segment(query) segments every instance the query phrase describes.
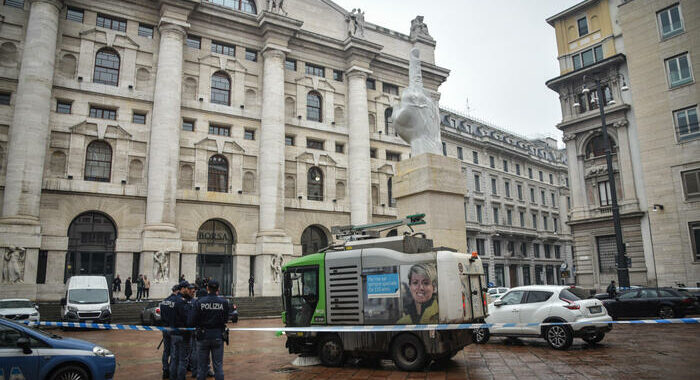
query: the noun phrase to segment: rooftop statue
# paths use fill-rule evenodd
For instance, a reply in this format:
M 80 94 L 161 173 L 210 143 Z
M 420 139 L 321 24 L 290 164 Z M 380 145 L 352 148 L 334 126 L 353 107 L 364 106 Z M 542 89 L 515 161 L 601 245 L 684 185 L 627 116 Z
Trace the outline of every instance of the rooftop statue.
M 410 53 L 409 68 L 409 86 L 403 90 L 400 107 L 394 107 L 392 118 L 394 126 L 400 137 L 410 144 L 412 157 L 424 153 L 441 154 L 441 143 L 438 108 L 425 91 L 423 87 L 420 58 L 419 49 L 413 48 Z
M 353 9 L 350 14 L 346 16 L 346 22 L 348 22 L 348 28 L 349 26 L 348 35 L 360 38 L 364 38 L 365 26 L 364 12 L 359 9 Z

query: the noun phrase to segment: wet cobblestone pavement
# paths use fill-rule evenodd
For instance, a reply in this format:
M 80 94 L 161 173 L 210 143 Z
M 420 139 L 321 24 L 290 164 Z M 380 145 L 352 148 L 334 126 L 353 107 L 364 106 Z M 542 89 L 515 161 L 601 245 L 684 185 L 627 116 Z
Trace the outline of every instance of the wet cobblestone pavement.
M 326 368 L 321 366 L 295 367 L 290 364 L 297 356 L 288 354 L 284 346 L 286 338 L 270 332 L 231 332 L 231 345 L 225 346 L 224 369 L 227 379 L 390 379 L 660 379 L 696 379 L 700 377 L 700 325 L 616 325 L 600 344 L 591 346 L 576 338 L 573 347 L 566 351 L 554 351 L 543 340 L 527 339 L 512 342 L 501 338 L 493 338 L 487 345 L 469 345 L 445 366 L 433 366 L 425 371 L 410 373 L 398 371 L 389 361 L 383 361 L 380 367 L 365 366 L 361 363 L 350 363 L 341 368 Z M 155 332 L 124 331 L 57 331 L 62 335 L 88 340 L 102 345 L 115 353 L 117 361 L 116 379 L 161 379 L 160 356 L 163 350 L 156 350 L 162 334 Z M 269 327 L 282 325 L 278 319 L 242 320 L 236 327 Z

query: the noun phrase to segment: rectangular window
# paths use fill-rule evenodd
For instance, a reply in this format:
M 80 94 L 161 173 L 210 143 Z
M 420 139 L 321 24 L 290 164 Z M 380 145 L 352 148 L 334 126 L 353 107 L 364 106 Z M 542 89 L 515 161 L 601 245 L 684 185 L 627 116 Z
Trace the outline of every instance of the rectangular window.
M 447 156 L 447 150 L 446 143 L 444 142 L 442 142 L 442 147 L 443 155 L 446 156 Z
M 518 199 L 522 201 L 523 199 L 522 185 L 518 184 L 517 187 L 517 191 Z
M 502 264 L 496 264 L 495 267 L 495 285 L 498 287 L 503 287 L 505 286 L 504 275 L 504 265 Z
M 344 144 L 338 143 L 336 143 L 335 146 L 335 152 L 338 153 L 344 153 Z
M 126 32 L 126 20 L 102 14 L 98 14 L 97 19 L 96 26 L 114 30 L 122 32 Z
M 588 25 L 586 17 L 584 17 L 577 20 L 578 29 L 579 37 L 583 36 L 587 34 L 588 34 Z
M 598 183 L 598 193 L 600 202 L 600 206 L 609 206 L 611 203 L 611 198 L 609 182 L 607 181 L 603 181 Z
M 500 224 L 499 212 L 499 208 L 495 207 L 493 209 L 493 224 L 497 224 L 496 225 Z
M 297 61 L 293 59 L 287 58 L 285 60 L 285 68 L 288 70 L 292 71 L 296 71 L 297 69 Z
M 314 65 L 309 63 L 305 63 L 305 73 L 309 75 L 317 76 L 321 77 L 325 77 L 325 68 L 320 66 Z
M 474 164 L 478 164 L 479 162 L 478 152 L 474 151 L 472 152 L 473 154 L 473 162 Z
M 537 243 L 533 243 L 533 254 L 535 258 L 540 258 L 540 245 Z
M 307 148 L 312 149 L 323 150 L 324 148 L 324 141 L 307 138 Z
M 480 256 L 486 255 L 485 254 L 485 241 L 486 240 L 477 238 L 476 241 L 477 254 Z
M 561 257 L 561 247 L 558 245 L 554 245 L 554 255 L 556 259 L 560 259 Z
M 533 229 L 537 229 L 537 214 L 533 214 L 532 217 L 532 227 Z
M 497 257 L 501 256 L 501 241 L 497 240 L 494 240 L 492 241 L 493 245 L 493 252 L 495 257 Z
M 194 120 L 189 120 L 183 119 L 182 124 L 182 130 L 185 131 L 194 131 Z
M 569 188 L 569 178 L 567 177 L 565 177 L 565 184 L 566 188 Z
M 71 114 L 72 108 L 72 102 L 58 100 L 57 103 L 56 108 L 56 112 L 58 113 L 67 114 Z
M 383 82 L 382 84 L 383 88 L 383 92 L 389 94 L 398 96 L 399 90 L 398 91 L 398 86 L 391 84 Z
M 657 13 L 658 22 L 662 39 L 668 38 L 683 32 L 684 29 L 679 4 L 675 4 L 669 8 L 667 8 Z
M 80 23 L 83 23 L 84 17 L 84 12 L 82 9 L 69 7 L 67 8 L 66 19 L 68 20 Z
M 492 195 L 497 195 L 497 179 L 495 178 L 491 178 L 491 185 Z
M 294 146 L 294 136 L 287 135 L 286 137 L 285 135 L 285 145 L 288 146 Z
M 211 44 L 211 52 L 230 56 L 234 57 L 235 55 L 235 46 L 230 44 L 225 43 L 216 41 L 212 41 Z
M 543 176 L 543 172 L 541 171 L 539 171 L 539 181 L 543 182 L 544 181 Z
M 94 106 L 90 106 L 89 116 L 92 118 L 98 118 L 105 119 L 116 120 L 116 110 L 112 109 L 98 107 Z
M 548 244 L 544 244 L 544 257 L 547 258 L 551 258 L 551 246 Z
M 616 243 L 616 239 L 614 235 L 608 236 L 600 236 L 596 237 L 599 262 L 599 268 L 601 273 L 616 273 L 616 256 L 617 252 Z
M 681 174 L 685 196 L 686 200 L 691 199 L 700 198 L 700 170 L 695 170 L 691 171 L 683 172 Z
M 257 62 L 258 58 L 258 54 L 257 50 L 246 48 L 245 51 L 245 59 L 249 61 L 256 62 Z
M 533 173 L 532 168 L 528 168 L 528 176 L 531 180 L 533 177 Z
M 549 176 L 549 183 L 552 184 L 553 184 L 553 174 L 550 173 Z
M 532 203 L 536 203 L 535 194 L 535 190 L 534 188 L 530 188 L 530 200 Z
M 552 207 L 556 207 L 556 198 L 555 193 L 551 193 L 551 205 Z
M 39 253 L 38 260 L 37 271 L 36 284 L 44 284 L 46 281 L 47 266 L 48 252 L 45 250 L 40 250 Z
M 146 114 L 144 113 L 134 112 L 132 116 L 132 123 L 137 124 L 146 124 Z
M 691 237 L 692 251 L 694 255 L 696 261 L 700 261 L 700 222 L 693 222 L 689 224 L 689 228 Z
M 245 129 L 244 132 L 244 139 L 247 140 L 255 140 L 255 130 L 251 129 Z
M 519 217 L 520 227 L 525 227 L 524 212 L 519 212 Z
M 24 0 L 5 0 L 4 3 L 5 5 L 22 9 L 24 6 Z
M 475 191 L 477 192 L 481 192 L 480 183 L 480 176 L 475 174 L 474 177 Z
M 689 53 L 683 53 L 683 54 L 670 58 L 665 61 L 670 88 L 673 88 L 693 81 L 688 54 Z
M 457 147 L 457 158 L 461 160 L 463 160 L 463 151 L 462 147 Z
M 543 285 L 545 284 L 543 266 L 541 265 L 535 265 L 535 284 L 538 285 Z
M 510 198 L 511 196 L 510 187 L 510 183 L 506 181 L 504 183 L 505 197 Z
M 596 47 L 579 52 L 572 56 L 574 71 L 579 69 L 593 64 L 604 59 L 603 54 L 602 45 L 595 46 Z
M 201 37 L 192 35 L 187 35 L 186 40 L 186 45 L 189 47 L 196 49 L 201 49 Z
M 366 88 L 369 90 L 376 90 L 376 81 L 373 79 L 369 79 L 369 77 L 366 81 Z
M 333 79 L 336 81 L 342 82 L 343 80 L 343 72 L 340 70 L 333 70 Z
M 542 205 L 546 205 L 546 198 L 545 191 L 543 190 L 541 190 L 541 203 Z
M 567 208 L 570 209 L 571 209 L 571 199 L 568 195 L 567 197 Z
M 508 162 L 507 160 L 503 160 L 503 169 L 506 173 L 507 172 L 509 171 L 508 166 Z
M 481 224 L 482 222 L 483 224 L 482 207 L 481 205 L 476 205 L 475 208 L 476 210 L 477 222 Z
M 489 156 L 489 164 L 491 168 L 495 168 L 495 160 L 494 156 Z
M 558 232 L 558 218 L 554 217 L 553 218 L 553 228 L 554 232 Z
M 145 24 L 139 23 L 138 34 L 140 36 L 153 39 L 153 33 L 154 31 L 153 26 Z
M 7 92 L 0 92 L 0 105 L 10 105 L 11 99 L 11 93 Z
M 520 175 L 521 173 L 520 168 L 520 164 L 517 164 L 515 165 L 516 169 L 516 175 Z
M 548 217 L 543 215 L 542 220 L 543 218 L 543 230 L 547 231 L 548 229 Z
M 507 224 L 508 226 L 512 226 L 512 210 L 508 209 L 507 210 Z
M 397 152 L 386 151 L 386 160 L 388 161 L 392 161 L 399 162 L 401 159 L 401 154 Z
M 376 160 L 377 156 L 377 149 L 375 148 L 370 148 L 370 158 L 375 158 Z
M 524 286 L 531 285 L 530 270 L 530 266 L 528 265 L 523 265 L 522 268 L 523 284 Z
M 212 124 L 210 124 L 209 127 L 209 134 L 215 135 L 226 136 L 230 136 L 230 127 L 228 126 L 224 126 Z
M 691 140 L 700 137 L 700 127 L 698 123 L 698 110 L 697 105 L 689 108 L 684 109 L 673 112 L 676 132 L 680 141 Z

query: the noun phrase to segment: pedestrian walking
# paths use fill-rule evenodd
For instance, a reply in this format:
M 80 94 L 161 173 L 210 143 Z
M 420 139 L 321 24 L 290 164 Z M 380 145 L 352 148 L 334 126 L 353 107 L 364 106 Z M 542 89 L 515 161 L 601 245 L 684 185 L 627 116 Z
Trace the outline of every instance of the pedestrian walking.
M 217 295 L 219 285 L 217 281 L 210 279 L 207 287 L 208 294 L 195 302 L 194 317 L 194 324 L 196 328 L 196 334 L 198 353 L 198 365 L 197 380 L 206 380 L 207 372 L 209 366 L 210 354 L 213 367 L 215 380 L 224 380 L 222 364 L 223 360 L 223 342 L 228 343 L 228 333 L 226 329 L 226 324 L 229 312 L 229 306 L 227 301 Z
M 118 275 L 117 273 L 116 278 L 113 279 L 112 284 L 112 290 L 115 295 L 116 298 L 121 291 L 121 280 L 119 274 Z
M 181 274 L 179 278 L 179 282 L 182 282 L 186 281 L 185 276 L 184 274 Z
M 141 274 L 138 275 L 137 284 L 137 290 L 136 301 L 141 301 L 142 297 L 143 297 L 144 285 L 143 275 Z
M 179 284 L 173 286 L 171 290 L 172 292 L 170 296 L 169 296 L 160 303 L 161 314 L 161 318 L 165 326 L 170 326 L 172 322 L 172 318 L 174 317 L 174 310 L 175 298 L 179 297 Z M 171 349 L 171 332 L 163 329 L 162 334 L 163 339 L 162 342 L 164 350 L 162 356 L 162 379 L 168 379 L 170 375 Z
M 132 294 L 132 286 L 131 277 L 128 277 L 126 281 L 125 282 L 124 293 L 125 291 L 125 300 L 128 301 Z
M 614 280 L 612 280 L 608 286 L 606 290 L 606 291 L 611 299 L 613 299 L 616 297 L 617 293 L 616 285 Z
M 253 276 L 252 275 L 249 279 L 249 297 L 254 297 L 254 287 L 255 281 Z
M 144 275 L 144 297 L 145 299 L 149 299 L 149 295 L 150 285 L 151 285 L 150 280 L 147 279 L 147 276 Z
M 170 372 L 170 379 L 180 380 L 184 380 L 186 376 L 187 362 L 187 344 L 191 336 L 190 331 L 171 330 Z M 186 305 L 189 298 L 189 285 L 186 281 L 179 284 L 180 292 L 179 296 L 174 301 L 174 314 L 169 327 L 176 329 L 187 327 L 187 310 Z

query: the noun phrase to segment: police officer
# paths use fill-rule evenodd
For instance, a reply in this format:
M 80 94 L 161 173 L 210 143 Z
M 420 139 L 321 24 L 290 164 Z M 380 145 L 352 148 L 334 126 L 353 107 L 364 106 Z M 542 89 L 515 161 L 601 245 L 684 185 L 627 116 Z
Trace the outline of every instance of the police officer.
M 224 380 L 222 364 L 223 358 L 223 345 L 224 339 L 228 340 L 226 329 L 226 324 L 229 313 L 229 306 L 227 301 L 216 295 L 219 287 L 218 281 L 210 280 L 207 286 L 208 294 L 195 302 L 195 315 L 194 322 L 197 329 L 198 364 L 198 369 L 197 380 L 206 380 L 207 371 L 209 366 L 209 355 L 211 354 L 215 380 Z
M 172 288 L 172 294 L 165 299 L 160 304 L 161 318 L 165 326 L 169 326 L 174 315 L 174 301 L 179 295 L 179 285 L 174 285 Z M 170 331 L 164 330 L 162 332 L 163 340 L 162 369 L 163 372 L 162 379 L 169 379 L 170 370 L 169 366 L 170 361 L 171 343 L 171 336 Z
M 187 353 L 186 357 L 187 369 L 192 371 L 192 377 L 195 377 L 197 372 L 197 355 L 194 334 L 190 334 L 190 338 L 184 342 Z M 195 284 L 189 283 L 187 287 L 188 295 L 185 299 L 187 302 L 185 306 L 186 316 L 186 327 L 194 327 L 194 313 L 195 299 L 194 297 L 196 289 Z
M 187 347 L 186 345 L 190 338 L 191 334 L 187 331 L 178 330 L 171 332 L 171 352 L 170 371 L 171 379 L 180 380 L 184 380 L 186 376 L 187 356 Z M 181 329 L 187 327 L 187 310 L 186 305 L 189 298 L 189 284 L 186 280 L 179 284 L 180 294 L 174 301 L 174 314 L 169 327 Z

